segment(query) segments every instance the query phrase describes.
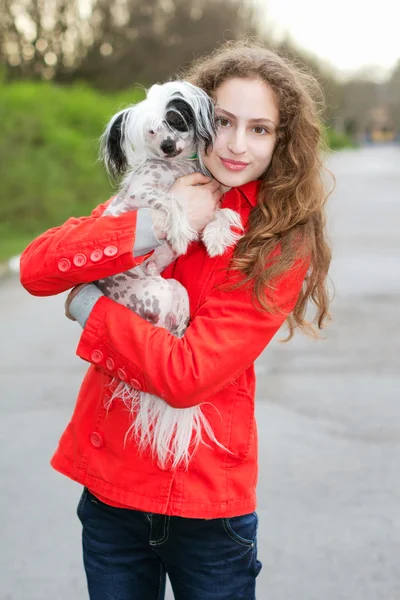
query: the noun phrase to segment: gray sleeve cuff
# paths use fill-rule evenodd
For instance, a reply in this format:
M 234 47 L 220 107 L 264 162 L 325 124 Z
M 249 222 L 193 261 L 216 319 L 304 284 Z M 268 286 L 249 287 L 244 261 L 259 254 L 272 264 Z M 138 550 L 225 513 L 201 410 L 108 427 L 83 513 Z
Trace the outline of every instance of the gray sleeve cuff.
M 80 290 L 70 303 L 69 310 L 70 314 L 76 319 L 82 327 L 84 327 L 93 307 L 96 303 L 98 299 L 104 295 L 95 284 L 89 284 Z
M 137 211 L 136 234 L 135 241 L 133 250 L 133 254 L 135 257 L 142 256 L 146 254 L 164 243 L 164 240 L 159 240 L 154 232 L 152 214 L 152 210 L 148 208 L 141 208 Z

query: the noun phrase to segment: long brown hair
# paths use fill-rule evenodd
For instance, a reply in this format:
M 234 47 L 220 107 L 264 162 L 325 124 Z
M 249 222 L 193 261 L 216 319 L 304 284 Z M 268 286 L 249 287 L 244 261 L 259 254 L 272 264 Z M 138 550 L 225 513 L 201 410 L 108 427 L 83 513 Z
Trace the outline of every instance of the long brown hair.
M 325 149 L 320 116 L 323 109 L 323 94 L 317 81 L 310 73 L 272 51 L 250 40 L 235 42 L 226 42 L 209 55 L 195 60 L 181 76 L 204 90 L 212 97 L 223 82 L 234 77 L 260 79 L 271 87 L 276 96 L 280 117 L 280 122 L 275 150 L 270 164 L 263 176 L 257 204 L 252 210 L 249 221 L 249 229 L 235 249 L 232 268 L 242 274 L 242 284 L 252 284 L 254 299 L 260 308 L 271 312 L 275 309 L 267 299 L 266 290 L 273 289 L 273 283 L 281 275 L 299 264 L 299 259 L 309 261 L 309 266 L 300 295 L 292 312 L 286 317 L 289 330 L 288 340 L 292 337 L 296 326 L 308 335 L 317 336 L 312 322 L 322 329 L 325 321 L 330 319 L 328 294 L 326 286 L 331 253 L 326 237 L 325 204 L 330 193 L 325 189 L 324 172 L 330 172 L 322 165 L 321 152 Z M 309 299 L 316 306 L 316 313 L 311 323 L 304 318 Z

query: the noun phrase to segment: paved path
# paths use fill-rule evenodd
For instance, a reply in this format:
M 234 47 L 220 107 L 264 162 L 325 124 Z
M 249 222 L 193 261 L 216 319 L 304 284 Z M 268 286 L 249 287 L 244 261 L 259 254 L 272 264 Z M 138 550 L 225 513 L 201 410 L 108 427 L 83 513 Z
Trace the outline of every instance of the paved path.
M 384 147 L 342 152 L 330 158 L 330 166 L 337 176 L 337 189 L 330 203 L 330 226 L 335 258 L 331 269 L 337 292 L 332 307 L 334 322 L 326 332 L 326 341 L 315 342 L 299 335 L 289 344 L 283 345 L 274 340 L 258 362 L 258 398 L 257 407 L 260 443 L 259 546 L 264 568 L 259 578 L 258 596 L 259 600 L 399 600 L 400 506 L 400 379 L 399 368 L 400 342 L 399 308 L 400 302 L 400 148 Z M 71 413 L 85 365 L 73 355 L 80 329 L 63 317 L 63 297 L 34 299 L 23 291 L 14 276 L 0 281 L 1 317 L 0 378 L 2 418 L 0 422 L 0 475 L 2 484 L 0 498 L 0 600 L 87 600 L 80 555 L 80 527 L 74 515 L 80 487 L 51 470 L 48 461 Z

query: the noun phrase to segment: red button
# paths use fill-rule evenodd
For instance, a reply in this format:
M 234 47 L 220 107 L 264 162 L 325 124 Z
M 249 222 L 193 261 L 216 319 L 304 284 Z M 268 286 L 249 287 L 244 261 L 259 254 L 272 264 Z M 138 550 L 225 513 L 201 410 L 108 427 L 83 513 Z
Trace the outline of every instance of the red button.
M 90 260 L 93 262 L 98 262 L 102 259 L 103 255 L 103 254 L 102 250 L 98 249 L 97 249 L 93 251 L 90 256 Z
M 119 369 L 118 368 L 117 373 L 118 378 L 122 380 L 123 381 L 125 380 L 127 376 L 124 370 L 123 369 Z
M 117 247 L 113 246 L 107 246 L 104 250 L 104 254 L 109 257 L 112 257 L 116 255 L 118 251 Z
M 131 379 L 129 383 L 130 383 L 130 386 L 136 389 L 139 389 L 140 391 L 140 385 L 138 381 L 134 379 Z
M 100 434 L 96 432 L 92 432 L 90 435 L 90 441 L 92 445 L 96 448 L 100 448 L 103 444 L 103 440 Z
M 112 371 L 114 369 L 115 365 L 115 364 L 112 358 L 108 357 L 106 361 L 106 366 L 108 370 Z
M 96 364 L 102 362 L 103 358 L 103 353 L 99 350 L 93 350 L 91 354 L 91 361 Z
M 82 267 L 87 263 L 87 259 L 85 255 L 81 253 L 79 253 L 75 255 L 73 259 L 73 262 L 76 267 Z
M 58 269 L 63 272 L 67 272 L 71 267 L 71 264 L 69 260 L 65 258 L 62 258 L 58 263 Z

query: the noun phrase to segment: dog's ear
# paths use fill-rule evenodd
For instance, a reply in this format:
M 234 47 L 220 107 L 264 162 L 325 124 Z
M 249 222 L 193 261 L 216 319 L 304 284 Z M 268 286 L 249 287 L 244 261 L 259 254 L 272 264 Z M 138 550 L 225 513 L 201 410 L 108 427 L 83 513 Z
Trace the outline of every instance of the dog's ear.
M 214 102 L 209 96 L 204 93 L 204 97 L 201 98 L 201 108 L 198 112 L 197 117 L 194 122 L 195 132 L 197 140 L 204 145 L 204 150 L 205 154 L 214 144 L 217 130 L 215 119 L 215 115 Z
M 128 161 L 124 147 L 125 145 L 125 129 L 126 121 L 131 109 L 125 109 L 114 116 L 109 123 L 101 139 L 101 156 L 109 173 L 114 177 L 119 177 L 124 173 L 128 165 Z

